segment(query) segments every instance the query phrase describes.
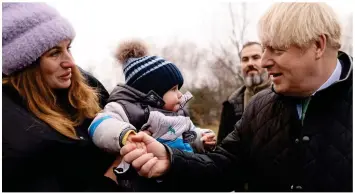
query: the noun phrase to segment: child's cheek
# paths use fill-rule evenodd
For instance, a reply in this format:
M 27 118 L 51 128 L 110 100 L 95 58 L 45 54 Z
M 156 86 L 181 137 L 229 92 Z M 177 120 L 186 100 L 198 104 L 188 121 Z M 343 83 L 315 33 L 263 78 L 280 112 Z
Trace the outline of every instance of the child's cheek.
M 174 112 L 177 112 L 180 108 L 180 104 L 176 104 L 173 109 Z

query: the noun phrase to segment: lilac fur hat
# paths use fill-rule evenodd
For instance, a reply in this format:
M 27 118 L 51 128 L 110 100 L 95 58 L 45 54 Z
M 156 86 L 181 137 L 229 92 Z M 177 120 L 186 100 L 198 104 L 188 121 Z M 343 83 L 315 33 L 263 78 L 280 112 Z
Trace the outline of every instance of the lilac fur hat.
M 55 9 L 44 3 L 3 3 L 2 4 L 2 68 L 3 74 L 7 75 L 23 69 L 34 63 L 42 54 L 55 46 L 60 42 L 67 39 L 72 40 L 75 36 L 75 31 L 69 22 L 58 13 Z

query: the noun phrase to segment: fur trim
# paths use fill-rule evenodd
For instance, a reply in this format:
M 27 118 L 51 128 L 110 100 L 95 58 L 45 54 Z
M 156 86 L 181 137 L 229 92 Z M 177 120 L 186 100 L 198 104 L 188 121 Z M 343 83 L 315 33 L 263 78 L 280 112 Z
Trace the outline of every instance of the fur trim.
M 115 56 L 118 61 L 122 64 L 126 63 L 129 58 L 139 58 L 147 55 L 148 54 L 148 50 L 146 45 L 142 42 L 144 41 L 136 40 L 132 40 L 130 41 L 126 41 L 120 44 Z

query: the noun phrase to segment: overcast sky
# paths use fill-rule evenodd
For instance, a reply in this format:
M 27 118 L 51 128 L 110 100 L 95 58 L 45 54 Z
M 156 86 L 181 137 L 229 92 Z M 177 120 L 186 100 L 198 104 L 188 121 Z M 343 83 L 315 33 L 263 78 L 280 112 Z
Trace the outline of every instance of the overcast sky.
M 71 1 L 53 0 L 48 2 L 54 6 L 66 17 L 72 22 L 77 32 L 77 37 L 73 46 L 73 50 L 77 56 L 77 60 L 84 65 L 89 61 L 101 61 L 103 56 L 110 55 L 110 50 L 116 45 L 119 40 L 132 37 L 147 38 L 153 39 L 157 41 L 166 41 L 175 37 L 182 39 L 192 40 L 200 44 L 206 44 L 206 42 L 213 41 L 222 37 L 228 32 L 229 25 L 228 1 L 185 1 L 177 0 L 173 1 L 139 0 L 110 1 L 106 0 L 88 1 L 81 0 Z M 255 28 L 257 20 L 264 11 L 270 6 L 272 1 L 252 1 L 252 5 L 248 7 L 248 15 L 251 21 L 250 25 L 251 29 Z M 340 17 L 347 15 L 352 12 L 353 6 L 351 1 L 325 1 L 329 4 L 336 10 Z M 256 29 L 249 32 L 250 39 L 256 39 Z M 233 1 L 235 5 L 239 1 Z
M 70 20 L 76 30 L 77 35 L 72 45 L 72 52 L 78 65 L 86 69 L 90 66 L 95 67 L 96 75 L 101 80 L 111 74 L 115 62 L 112 55 L 119 41 L 125 39 L 134 37 L 151 40 L 160 45 L 175 39 L 192 41 L 202 46 L 207 47 L 211 42 L 220 41 L 227 37 L 230 30 L 230 21 L 228 9 L 228 1 L 218 1 L 192 0 L 186 1 L 176 0 L 172 1 L 142 0 L 124 0 L 120 1 L 106 0 L 78 0 L 72 1 L 56 0 L 46 1 L 47 2 L 58 9 L 62 15 Z M 257 40 L 256 31 L 256 23 L 261 14 L 270 6 L 273 1 L 248 1 L 247 15 L 249 19 L 248 40 Z M 341 18 L 346 16 L 352 13 L 353 6 L 351 1 L 325 1 L 334 8 Z M 233 1 L 234 5 L 241 1 Z M 112 80 L 113 84 L 118 80 Z M 238 15 L 239 10 L 235 10 Z

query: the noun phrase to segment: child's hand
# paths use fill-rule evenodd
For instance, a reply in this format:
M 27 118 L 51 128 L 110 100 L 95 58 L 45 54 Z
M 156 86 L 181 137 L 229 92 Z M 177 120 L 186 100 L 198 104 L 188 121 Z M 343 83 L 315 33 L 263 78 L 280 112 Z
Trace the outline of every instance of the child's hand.
M 206 150 L 207 149 L 213 150 L 216 145 L 216 136 L 214 132 L 210 131 L 204 133 L 202 133 L 202 136 L 201 141 L 203 141 L 203 144 Z
M 129 133 L 125 145 L 132 144 L 133 144 L 135 148 L 139 149 L 143 149 L 145 154 L 146 152 L 147 154 L 147 149 L 145 144 L 143 143 L 145 142 L 140 142 L 134 141 L 132 140 L 135 135 L 138 135 L 135 133 Z M 129 164 L 123 160 L 119 163 L 118 167 L 116 164 L 115 168 L 116 167 L 114 171 L 118 174 L 122 174 L 126 172 L 130 167 L 130 164 Z M 145 130 L 141 132 L 143 132 L 151 136 L 151 133 L 147 130 Z M 109 176 L 111 174 L 106 175 L 110 178 L 113 178 Z M 115 182 L 117 183 L 116 179 Z
M 132 141 L 132 137 L 136 135 L 135 133 L 130 133 L 132 134 L 129 134 L 127 138 L 126 145 L 129 144 L 135 144 L 136 148 L 140 149 L 144 149 L 146 152 L 146 147 L 144 143 L 142 142 L 136 142 Z

